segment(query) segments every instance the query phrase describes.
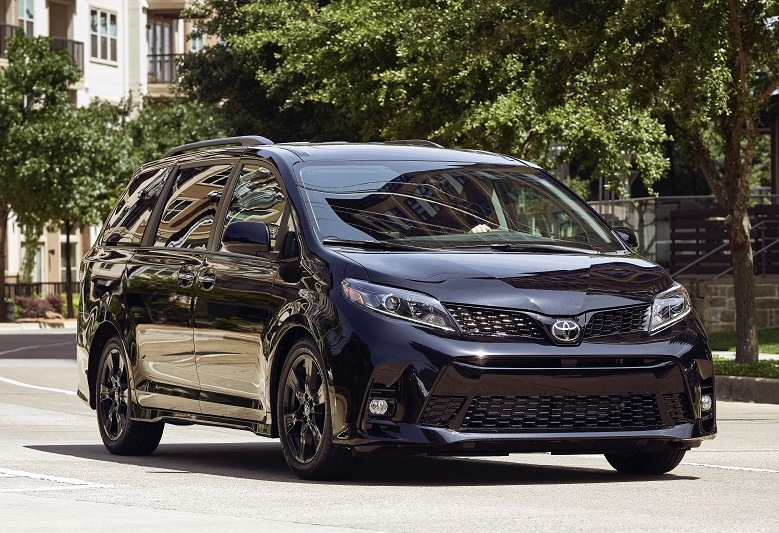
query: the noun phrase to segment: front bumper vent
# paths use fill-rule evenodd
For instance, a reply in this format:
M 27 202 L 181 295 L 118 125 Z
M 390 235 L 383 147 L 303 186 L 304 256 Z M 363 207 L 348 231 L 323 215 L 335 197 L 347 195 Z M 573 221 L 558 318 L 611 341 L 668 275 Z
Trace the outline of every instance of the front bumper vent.
M 676 424 L 688 422 L 693 420 L 691 405 L 686 394 L 674 393 L 676 394 L 664 394 L 663 397 L 667 411 Z
M 471 402 L 460 429 L 465 430 L 481 430 L 504 431 L 562 429 L 619 429 L 661 427 L 662 423 L 655 395 L 612 395 L 610 396 L 476 396 Z
M 428 402 L 422 414 L 419 422 L 421 425 L 435 427 L 448 427 L 457 415 L 466 400 L 465 396 L 432 396 Z

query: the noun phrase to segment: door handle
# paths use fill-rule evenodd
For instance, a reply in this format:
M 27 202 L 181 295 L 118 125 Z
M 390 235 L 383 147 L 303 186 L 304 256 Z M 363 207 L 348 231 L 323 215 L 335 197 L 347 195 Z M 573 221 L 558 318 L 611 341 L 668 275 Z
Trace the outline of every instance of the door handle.
M 182 267 L 178 272 L 178 280 L 179 286 L 184 288 L 189 287 L 193 284 L 195 279 L 195 275 L 189 267 Z
M 209 291 L 213 289 L 216 283 L 216 277 L 214 269 L 209 268 L 205 270 L 200 272 L 198 278 L 198 283 L 201 289 L 205 291 Z

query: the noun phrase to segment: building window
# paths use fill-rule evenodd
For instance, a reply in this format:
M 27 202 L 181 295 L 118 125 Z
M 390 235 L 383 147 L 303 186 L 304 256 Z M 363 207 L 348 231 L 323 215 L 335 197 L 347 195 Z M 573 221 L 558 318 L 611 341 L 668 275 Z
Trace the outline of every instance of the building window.
M 92 9 L 90 17 L 91 22 L 91 57 L 95 59 L 117 63 L 117 14 L 97 9 Z
M 28 37 L 33 37 L 34 4 L 34 0 L 20 0 L 19 9 L 19 25 Z

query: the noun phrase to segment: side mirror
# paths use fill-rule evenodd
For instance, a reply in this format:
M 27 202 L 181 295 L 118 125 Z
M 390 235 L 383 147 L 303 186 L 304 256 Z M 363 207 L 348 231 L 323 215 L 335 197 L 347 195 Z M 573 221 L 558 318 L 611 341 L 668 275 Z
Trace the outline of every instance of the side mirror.
M 634 249 L 638 249 L 639 243 L 637 237 L 634 231 L 627 227 L 614 227 L 613 230 L 621 240 L 625 242 L 630 248 Z
M 260 253 L 270 251 L 270 236 L 268 226 L 263 222 L 247 222 L 243 221 L 230 223 L 225 230 L 222 240 L 222 248 L 230 252 L 254 256 Z

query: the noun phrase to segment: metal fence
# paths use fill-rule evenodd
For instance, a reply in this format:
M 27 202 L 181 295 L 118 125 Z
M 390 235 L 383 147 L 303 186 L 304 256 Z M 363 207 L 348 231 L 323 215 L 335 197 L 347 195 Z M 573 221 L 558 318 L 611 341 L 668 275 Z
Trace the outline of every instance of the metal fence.
M 73 58 L 80 72 L 84 73 L 84 43 L 60 37 L 52 37 L 51 50 L 56 51 L 64 50 Z
M 177 72 L 177 63 L 179 59 L 184 54 L 150 54 L 148 57 L 148 83 L 153 84 L 171 84 L 176 80 Z
M 0 58 L 3 58 L 7 56 L 7 49 L 8 41 L 14 34 L 17 30 L 16 26 L 5 24 L 0 24 Z
M 641 254 L 669 269 L 674 273 L 695 262 L 694 267 L 686 269 L 686 273 L 716 275 L 729 266 L 728 246 L 721 246 L 727 243 L 727 235 L 724 228 L 724 213 L 712 196 L 679 196 L 675 197 L 656 197 L 595 202 L 590 203 L 612 226 L 627 226 L 635 231 L 639 239 Z M 778 266 L 776 256 L 779 252 L 779 244 L 773 244 L 775 237 L 773 224 L 762 224 L 753 231 L 753 247 L 757 274 L 772 273 Z M 779 220 L 779 196 L 762 195 L 750 197 L 752 225 L 756 226 L 765 220 Z M 707 255 L 718 247 L 723 248 L 712 255 Z
M 16 296 L 46 296 L 50 294 L 60 295 L 66 292 L 67 282 L 50 282 L 46 283 L 40 282 L 38 283 L 6 283 L 5 290 L 5 297 L 13 299 Z M 71 287 L 73 294 L 79 294 L 79 282 L 72 282 Z

